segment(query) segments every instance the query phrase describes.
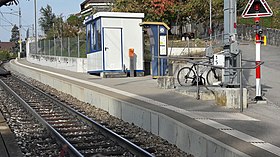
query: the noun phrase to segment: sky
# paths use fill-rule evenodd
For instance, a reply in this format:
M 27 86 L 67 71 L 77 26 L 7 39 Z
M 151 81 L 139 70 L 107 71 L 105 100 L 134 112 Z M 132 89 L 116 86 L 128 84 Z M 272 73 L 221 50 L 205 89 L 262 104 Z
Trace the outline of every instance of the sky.
M 18 27 L 19 25 L 19 17 L 18 15 L 19 7 L 21 8 L 22 16 L 22 39 L 25 39 L 28 27 L 30 31 L 30 35 L 32 35 L 35 21 L 34 0 L 19 0 L 19 5 L 5 6 L 0 7 L 0 40 L 3 42 L 9 41 L 11 37 L 11 29 L 15 23 Z M 62 15 L 65 20 L 70 14 L 80 13 L 80 4 L 85 0 L 37 0 L 37 19 L 39 19 L 41 15 L 39 11 L 41 7 L 45 8 L 49 4 L 52 8 L 54 14 L 55 12 L 55 15 Z M 42 34 L 42 32 L 40 28 L 39 29 L 39 24 L 37 24 L 38 28 L 38 35 Z

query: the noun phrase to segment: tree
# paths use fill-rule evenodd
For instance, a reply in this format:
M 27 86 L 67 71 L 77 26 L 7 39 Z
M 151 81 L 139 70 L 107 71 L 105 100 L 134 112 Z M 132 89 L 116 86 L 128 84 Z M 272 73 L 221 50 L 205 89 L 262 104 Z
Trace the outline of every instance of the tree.
M 80 30 L 84 30 L 82 28 L 84 27 L 83 23 L 83 19 L 82 18 L 75 15 L 71 15 L 64 23 L 62 16 L 61 15 L 56 17 L 54 21 L 53 25 L 50 29 L 48 33 L 46 35 L 48 40 L 49 39 L 65 37 L 73 37 L 77 36 Z
M 13 53 L 17 53 L 19 50 L 19 42 L 18 42 L 20 38 L 19 37 L 19 28 L 15 25 L 14 25 L 11 31 L 12 33 L 11 37 L 10 42 L 14 42 L 15 43 L 15 47 L 13 49 Z
M 177 18 L 178 10 L 177 12 L 179 2 L 175 0 L 116 0 L 112 9 L 113 11 L 122 12 L 140 12 L 145 13 L 145 21 L 155 21 L 164 22 L 168 24 L 169 24 Z
M 81 29 L 84 27 L 83 20 L 83 18 L 81 17 L 79 17 L 75 15 L 70 15 L 66 22 L 64 24 L 65 31 L 64 32 L 65 34 L 64 35 L 68 37 L 70 37 L 77 36 L 80 31 L 84 29 Z
M 116 0 L 113 7 L 113 11 L 122 12 L 141 12 L 145 13 L 145 21 L 156 21 L 165 22 L 169 24 L 176 21 L 181 22 L 186 22 L 186 20 L 190 20 L 195 21 L 199 23 L 209 20 L 209 4 L 210 0 Z M 223 0 L 212 0 L 212 15 L 214 20 L 223 20 Z M 237 0 L 238 7 L 244 7 L 245 4 L 244 0 Z
M 72 26 L 79 28 L 83 27 L 83 18 L 79 17 L 75 15 L 70 15 L 68 19 L 67 18 L 67 23 Z
M 56 17 L 54 13 L 53 14 L 51 6 L 47 5 L 47 7 L 45 8 L 42 7 L 40 10 L 41 16 L 39 19 L 39 24 L 42 28 L 45 34 L 49 33 L 47 32 L 51 30 L 49 29 L 52 28 L 54 23 L 55 23 L 56 19 Z
M 70 15 L 70 17 L 66 20 L 68 21 L 63 21 L 63 16 L 61 15 L 55 15 L 52 11 L 51 5 L 50 7 L 48 4 L 46 8 L 40 8 L 41 16 L 39 19 L 39 23 L 43 30 L 45 34 L 47 39 L 59 38 L 66 37 L 72 37 L 76 36 L 83 26 L 83 18 L 75 15 Z

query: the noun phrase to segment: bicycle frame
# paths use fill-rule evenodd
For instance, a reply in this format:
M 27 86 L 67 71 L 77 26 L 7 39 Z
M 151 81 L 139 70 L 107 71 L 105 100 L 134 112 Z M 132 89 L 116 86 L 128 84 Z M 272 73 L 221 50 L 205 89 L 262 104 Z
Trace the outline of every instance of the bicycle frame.
M 197 66 L 199 66 L 199 64 L 193 63 L 191 67 L 184 67 L 179 70 L 177 76 L 178 83 L 182 86 L 191 85 L 206 85 L 206 83 L 209 85 L 213 85 L 213 84 L 209 79 L 210 75 L 215 81 L 219 80 L 219 77 L 216 72 L 216 68 L 212 67 L 209 69 L 210 68 L 205 65 L 203 66 L 206 67 L 201 70 L 198 68 L 197 70 Z M 206 80 L 205 77 L 203 75 L 206 71 Z M 210 62 L 211 64 L 210 58 L 208 62 Z M 183 74 L 181 77 L 181 73 Z M 185 73 L 183 72 L 188 71 Z M 207 70 L 208 69 L 210 70 Z

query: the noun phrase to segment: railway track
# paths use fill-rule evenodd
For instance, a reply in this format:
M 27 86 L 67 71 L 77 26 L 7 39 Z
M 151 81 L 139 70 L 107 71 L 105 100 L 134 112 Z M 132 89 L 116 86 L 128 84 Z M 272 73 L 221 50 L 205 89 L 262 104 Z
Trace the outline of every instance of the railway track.
M 51 136 L 56 139 L 57 142 L 62 148 L 59 155 L 63 156 L 67 156 L 68 153 L 71 156 L 92 156 L 98 154 L 106 156 L 153 156 L 152 154 L 112 131 L 100 124 L 87 117 L 78 111 L 70 107 L 63 102 L 58 101 L 57 99 L 50 95 L 24 81 L 12 76 L 0 79 L 0 85 L 20 103 L 28 112 L 40 122 Z

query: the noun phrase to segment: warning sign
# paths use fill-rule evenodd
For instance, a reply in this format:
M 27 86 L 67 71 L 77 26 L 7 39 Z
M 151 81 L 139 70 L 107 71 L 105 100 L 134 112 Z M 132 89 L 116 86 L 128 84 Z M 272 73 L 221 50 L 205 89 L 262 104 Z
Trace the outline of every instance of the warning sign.
M 248 18 L 263 17 L 269 17 L 273 15 L 273 13 L 267 2 L 264 0 L 249 0 L 249 1 L 244 10 L 242 14 L 243 19 L 244 18 Z

